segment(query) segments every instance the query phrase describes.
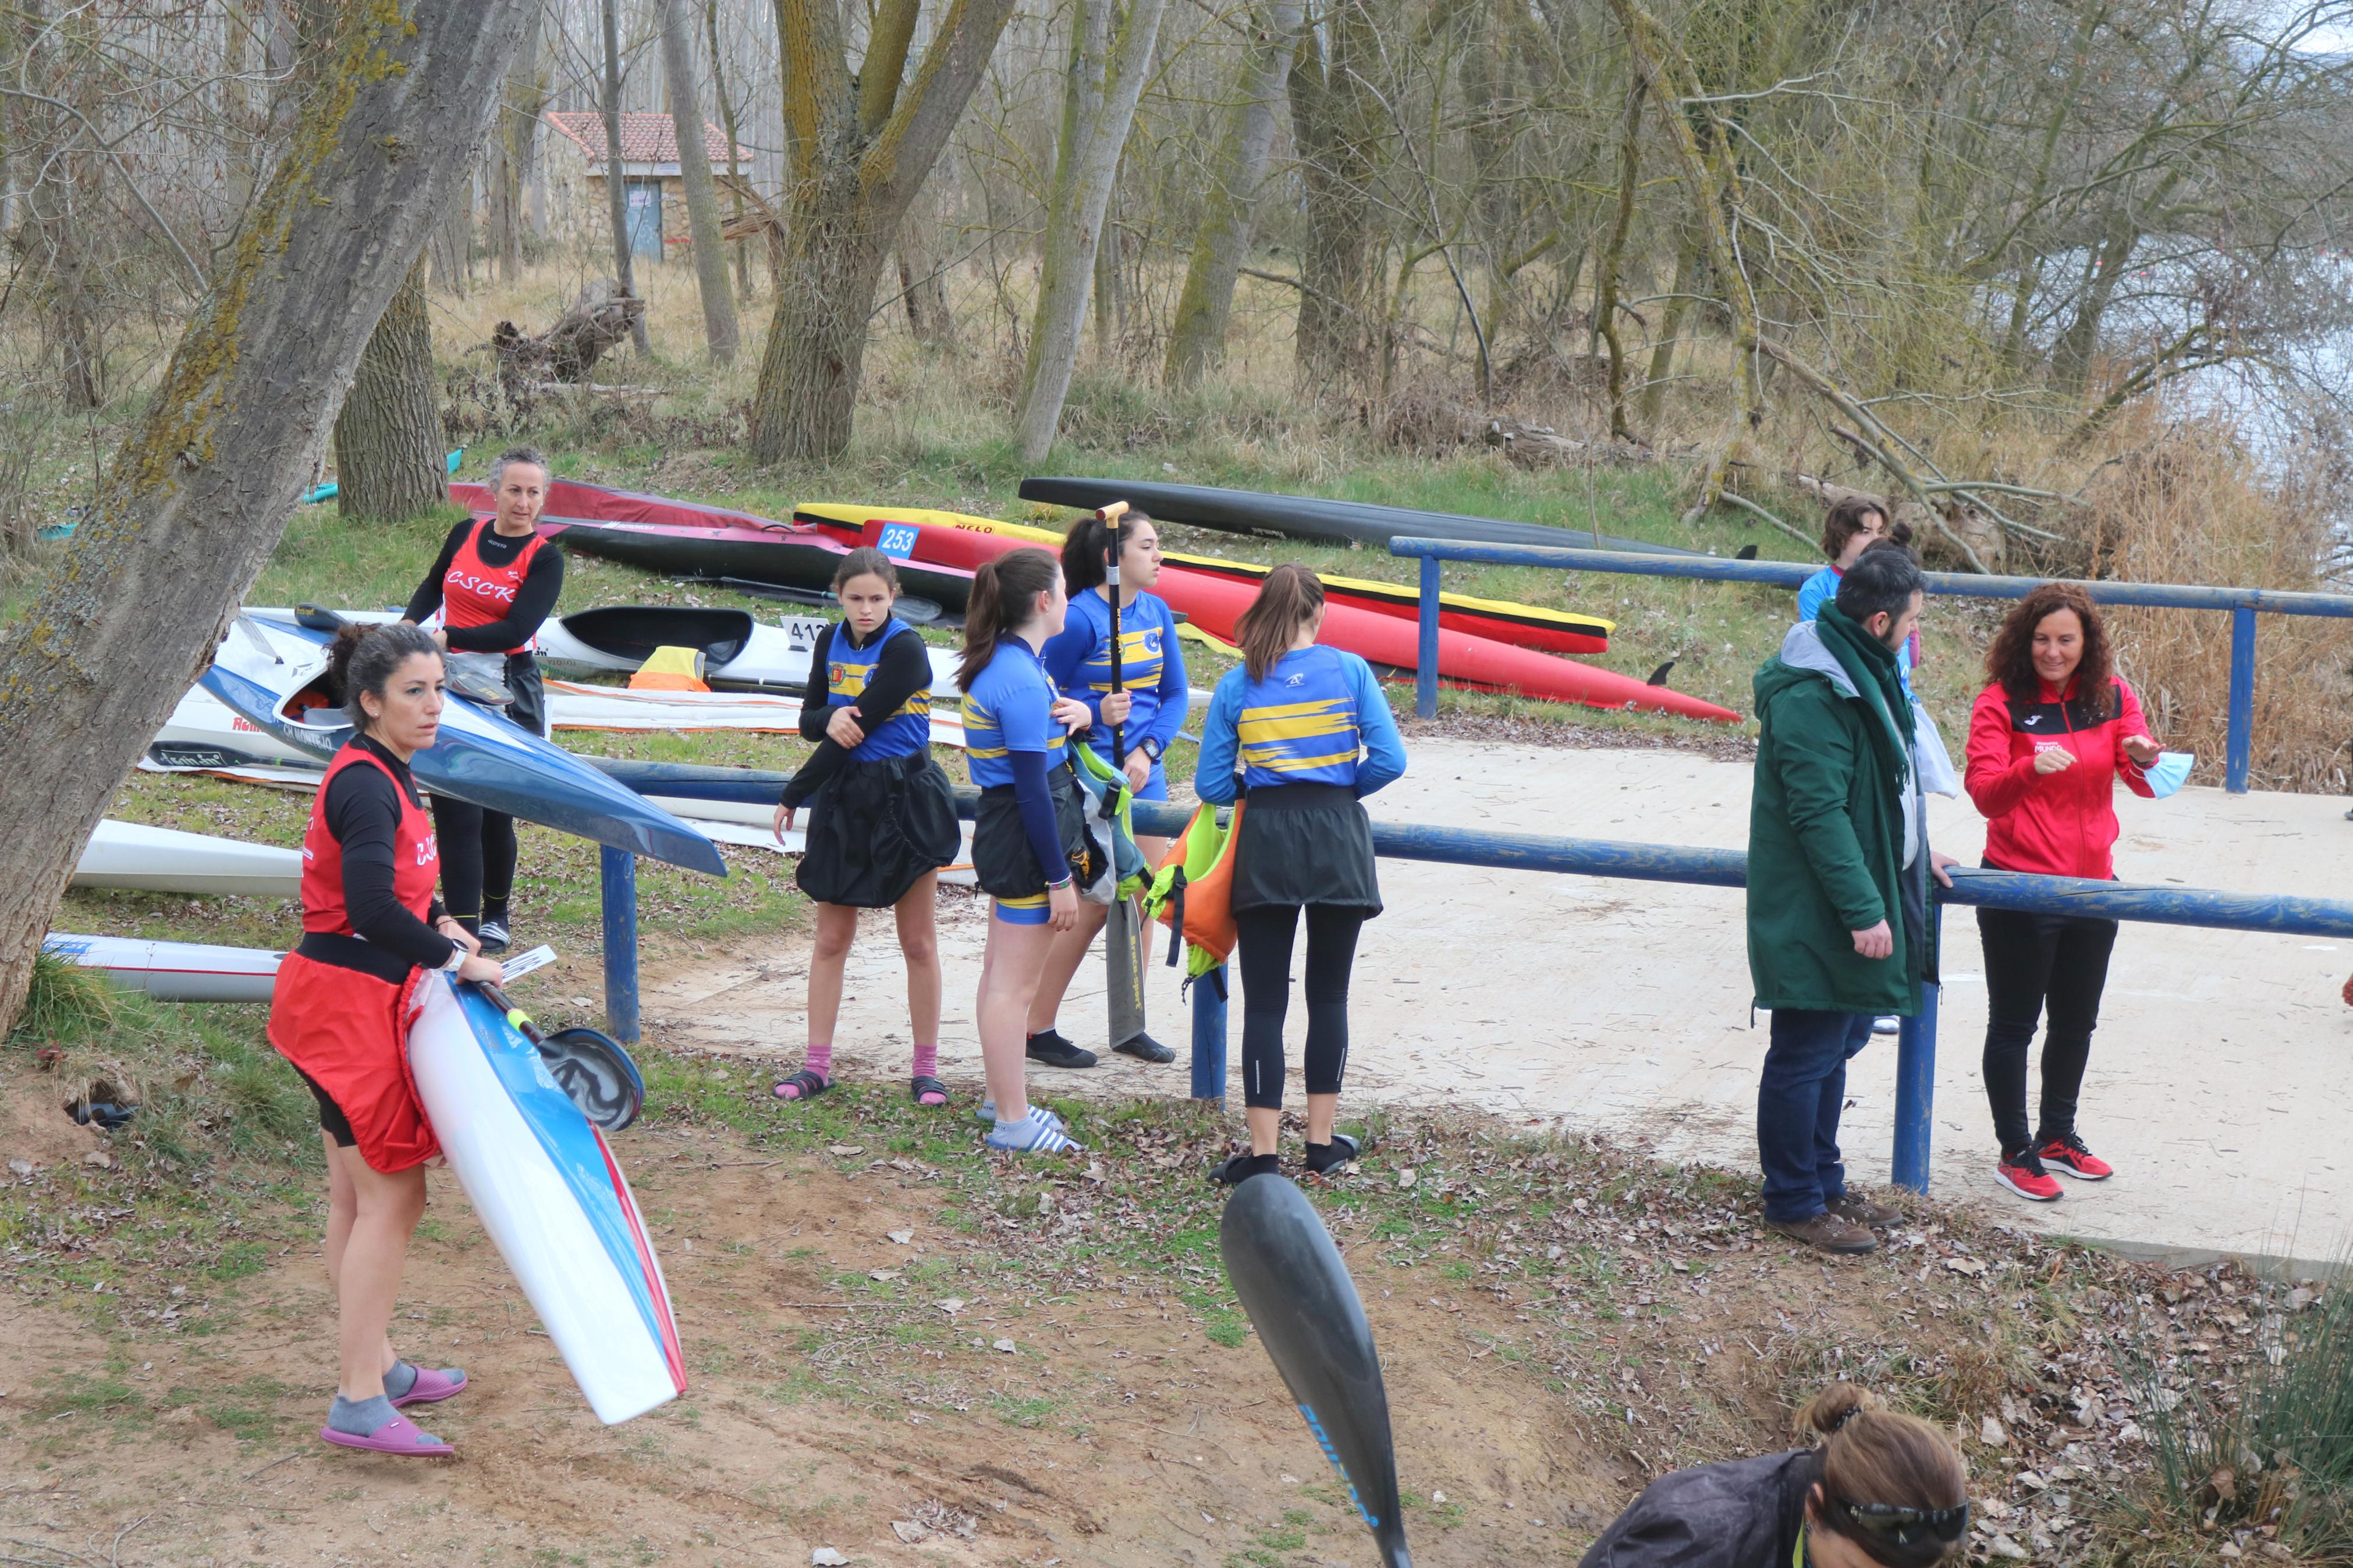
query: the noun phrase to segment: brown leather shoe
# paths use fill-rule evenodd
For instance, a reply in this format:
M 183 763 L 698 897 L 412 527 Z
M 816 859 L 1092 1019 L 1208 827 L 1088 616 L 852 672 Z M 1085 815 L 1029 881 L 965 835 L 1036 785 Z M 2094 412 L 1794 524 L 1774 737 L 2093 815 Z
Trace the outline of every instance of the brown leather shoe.
M 1868 1229 L 1853 1225 L 1827 1209 L 1806 1220 L 1792 1222 L 1766 1221 L 1767 1227 L 1823 1251 L 1844 1255 L 1868 1254 L 1875 1250 L 1879 1242 Z
M 1900 1211 L 1889 1205 L 1872 1202 L 1851 1189 L 1841 1199 L 1828 1205 L 1828 1212 L 1852 1225 L 1869 1227 L 1886 1227 L 1901 1224 L 1904 1217 Z

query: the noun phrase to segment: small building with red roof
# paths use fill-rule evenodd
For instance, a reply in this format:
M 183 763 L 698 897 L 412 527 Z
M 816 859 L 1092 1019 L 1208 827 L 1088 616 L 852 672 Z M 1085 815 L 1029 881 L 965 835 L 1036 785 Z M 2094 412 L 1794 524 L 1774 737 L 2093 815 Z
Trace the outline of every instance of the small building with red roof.
M 631 112 L 620 114 L 621 173 L 628 209 L 633 254 L 643 259 L 660 260 L 668 246 L 686 247 L 689 239 L 675 121 L 668 112 Z M 594 111 L 549 111 L 543 116 L 551 132 L 543 142 L 550 227 L 602 237 L 608 233 L 607 146 L 603 116 Z M 705 152 L 722 195 L 731 188 L 729 149 L 725 132 L 706 121 L 703 126 Z M 738 142 L 734 161 L 744 192 L 750 193 L 754 150 Z

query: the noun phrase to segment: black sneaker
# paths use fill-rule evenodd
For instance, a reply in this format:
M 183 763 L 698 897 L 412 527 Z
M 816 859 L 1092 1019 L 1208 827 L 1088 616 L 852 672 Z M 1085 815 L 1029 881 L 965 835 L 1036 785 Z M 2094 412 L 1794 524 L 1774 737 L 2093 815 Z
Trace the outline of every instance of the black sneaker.
M 1074 1045 L 1054 1028 L 1028 1035 L 1026 1051 L 1028 1059 L 1050 1067 L 1077 1069 L 1093 1068 L 1099 1061 L 1095 1053 Z
M 1146 1063 L 1166 1065 L 1173 1062 L 1176 1057 L 1173 1049 L 1158 1042 L 1147 1034 L 1140 1034 L 1113 1047 L 1116 1053 L 1128 1055 Z
M 511 943 L 511 935 L 504 920 L 495 918 L 484 918 L 480 923 L 479 931 L 481 954 L 486 956 L 506 952 Z

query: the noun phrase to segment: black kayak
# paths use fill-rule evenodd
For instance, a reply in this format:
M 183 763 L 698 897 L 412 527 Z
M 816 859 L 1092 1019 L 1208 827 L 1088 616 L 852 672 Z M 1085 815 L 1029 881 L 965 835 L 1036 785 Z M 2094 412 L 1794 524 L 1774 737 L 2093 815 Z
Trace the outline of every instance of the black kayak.
M 1070 478 L 1031 478 L 1021 481 L 1020 498 L 1090 510 L 1115 500 L 1126 500 L 1157 520 L 1231 532 L 1266 534 L 1327 542 L 1351 542 L 1386 547 L 1395 536 L 1428 537 L 1461 542 L 1558 547 L 1593 547 L 1647 554 L 1697 555 L 1700 552 L 1588 531 L 1381 505 L 1159 482 Z
M 569 518 L 543 518 L 539 530 L 566 549 L 675 576 L 738 581 L 821 593 L 830 589 L 836 569 L 850 547 L 815 530 L 778 526 L 766 529 L 745 527 L 702 528 Z M 902 585 L 908 593 L 959 612 L 969 602 L 971 572 L 908 561 L 896 563 Z

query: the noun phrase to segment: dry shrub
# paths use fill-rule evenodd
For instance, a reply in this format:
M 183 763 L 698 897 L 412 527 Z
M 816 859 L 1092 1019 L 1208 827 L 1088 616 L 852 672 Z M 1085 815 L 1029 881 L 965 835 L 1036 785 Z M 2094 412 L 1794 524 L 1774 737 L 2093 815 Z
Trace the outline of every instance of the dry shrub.
M 2212 422 L 2167 422 L 2153 409 L 2147 411 L 2086 497 L 2091 547 L 2104 576 L 2130 581 L 2320 591 L 2331 523 L 2346 509 L 2346 480 L 2331 465 L 2287 465 L 2269 475 L 2227 428 Z M 2346 788 L 2347 744 L 2353 736 L 2353 621 L 2259 614 L 2251 782 L 2262 788 L 2332 793 Z M 2221 782 L 2233 617 L 2220 611 L 2126 609 L 2112 612 L 2121 669 L 2139 693 L 2152 727 L 2168 748 L 2196 752 L 2200 782 Z

